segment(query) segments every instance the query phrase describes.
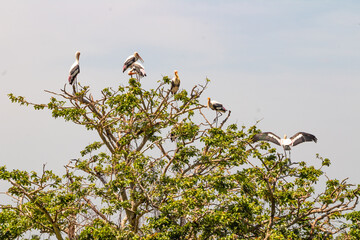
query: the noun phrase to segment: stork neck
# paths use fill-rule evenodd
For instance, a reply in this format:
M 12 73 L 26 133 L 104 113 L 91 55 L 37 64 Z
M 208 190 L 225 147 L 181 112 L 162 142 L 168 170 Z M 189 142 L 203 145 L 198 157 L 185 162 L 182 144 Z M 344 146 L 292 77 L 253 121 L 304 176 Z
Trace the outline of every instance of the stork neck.
M 210 99 L 208 99 L 207 104 L 208 107 L 211 108 L 211 104 Z

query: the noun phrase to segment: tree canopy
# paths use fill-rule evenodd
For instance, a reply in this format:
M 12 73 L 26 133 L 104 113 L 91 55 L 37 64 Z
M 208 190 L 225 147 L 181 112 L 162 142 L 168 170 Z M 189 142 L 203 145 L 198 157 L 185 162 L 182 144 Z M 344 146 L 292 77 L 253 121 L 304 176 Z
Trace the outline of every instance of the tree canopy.
M 0 239 L 25 238 L 30 231 L 32 240 L 50 236 L 59 239 L 333 239 L 360 239 L 360 214 L 356 209 L 359 197 L 359 186 L 351 184 L 346 180 L 329 179 L 326 175 L 325 169 L 330 166 L 330 160 L 316 155 L 321 167 L 315 167 L 312 162 L 289 159 L 265 142 L 254 144 L 251 139 L 259 130 L 256 125 L 248 127 L 231 123 L 230 110 L 217 123 L 208 118 L 207 108 L 199 101 L 208 86 L 209 80 L 188 90 L 183 89 L 174 95 L 169 91 L 170 79 L 164 76 L 155 89 L 144 89 L 138 80 L 131 78 L 127 84 L 116 89 L 104 88 L 99 99 L 94 99 L 88 86 L 80 86 L 77 92 L 70 93 L 65 88 L 58 92 L 49 92 L 52 96 L 47 104 L 29 102 L 23 97 L 9 94 L 10 100 L 39 110 L 48 109 L 54 118 L 62 118 L 71 123 L 80 125 L 88 130 L 97 132 L 99 139 L 85 147 L 75 159 L 64 159 L 63 175 L 58 175 L 44 166 L 42 173 L 17 170 L 8 170 L 5 165 L 0 167 L 0 179 L 12 185 L 5 193 L 12 199 L 13 204 L 0 204 Z M 322 178 L 325 183 L 325 189 L 319 193 L 314 189 Z

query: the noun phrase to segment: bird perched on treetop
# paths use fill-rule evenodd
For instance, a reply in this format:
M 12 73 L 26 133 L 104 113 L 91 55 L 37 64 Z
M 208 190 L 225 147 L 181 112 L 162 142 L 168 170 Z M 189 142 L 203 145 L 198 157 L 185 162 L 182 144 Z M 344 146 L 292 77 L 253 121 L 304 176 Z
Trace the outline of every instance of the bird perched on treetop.
M 179 89 L 180 83 L 180 79 L 178 75 L 178 71 L 176 69 L 174 72 L 175 76 L 171 81 L 171 86 L 170 91 L 173 95 L 176 94 Z
M 303 132 L 299 132 L 294 135 L 289 139 L 286 134 L 285 134 L 283 139 L 271 132 L 262 132 L 264 133 L 259 133 L 253 136 L 252 140 L 255 142 L 260 141 L 269 141 L 283 147 L 286 155 L 286 150 L 290 151 L 292 146 L 295 146 L 301 143 L 306 142 L 312 141 L 317 142 L 317 138 L 313 135 L 308 133 Z
M 144 77 L 147 76 L 144 68 L 140 63 L 134 62 L 132 65 L 132 67 L 128 74 L 129 75 L 131 75 L 136 74 L 138 79 L 140 79 L 140 77 Z
M 70 68 L 69 73 L 69 75 L 68 80 L 71 85 L 75 82 L 76 82 L 77 76 L 80 72 L 79 61 L 80 53 L 78 50 L 75 54 L 75 61 Z
M 208 99 L 207 106 L 211 109 L 216 111 L 220 113 L 221 114 L 226 112 L 227 111 L 224 107 L 223 104 L 220 103 L 216 101 L 212 100 L 209 97 Z
M 214 122 L 217 122 L 219 116 L 220 116 L 227 111 L 223 105 L 223 104 L 220 103 L 216 101 L 212 100 L 209 97 L 208 99 L 207 106 L 211 109 L 215 111 L 216 111 L 216 119 L 215 117 Z
M 132 64 L 140 59 L 141 62 L 145 62 L 143 60 L 137 52 L 134 53 L 134 54 L 130 56 L 125 60 L 123 68 L 123 72 L 125 72 L 128 68 L 132 66 Z

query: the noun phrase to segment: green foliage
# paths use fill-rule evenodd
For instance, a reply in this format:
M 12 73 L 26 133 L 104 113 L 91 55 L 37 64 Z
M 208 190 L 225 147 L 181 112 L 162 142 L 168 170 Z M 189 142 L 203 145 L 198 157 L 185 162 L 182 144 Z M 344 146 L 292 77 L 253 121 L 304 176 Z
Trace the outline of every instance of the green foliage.
M 330 239 L 342 237 L 346 239 L 359 239 L 360 214 L 354 210 L 358 203 L 359 187 L 348 184 L 346 180 L 326 179 L 324 192 L 315 192 L 316 185 L 325 179 L 325 168 L 330 166 L 330 160 L 317 155 L 322 167 L 309 166 L 305 161 L 298 162 L 290 161 L 265 142 L 254 145 L 251 140 L 253 135 L 261 131 L 256 126 L 246 127 L 228 123 L 230 112 L 217 123 L 212 123 L 213 114 L 199 101 L 210 80 L 203 86 L 199 85 L 188 91 L 184 89 L 173 96 L 169 91 L 170 78 L 163 77 L 156 89 L 145 90 L 136 79 L 130 79 L 128 85 L 119 87 L 115 90 L 108 88 L 101 90 L 101 99 L 93 99 L 89 87 L 81 87 L 74 95 L 63 89 L 61 93 L 53 93 L 48 104 L 35 104 L 9 93 L 10 100 L 21 105 L 32 105 L 36 110 L 49 109 L 53 116 L 82 126 L 86 129 L 97 132 L 99 139 L 84 148 L 77 159 L 70 161 L 65 167 L 63 176 L 58 176 L 44 168 L 41 173 L 12 170 L 7 170 L 5 166 L 0 167 L 0 179 L 12 184 L 6 193 L 13 198 L 16 204 L 0 205 L 0 239 L 23 238 L 27 233 L 36 231 L 58 239 L 277 239 Z M 33 235 L 32 239 L 38 239 L 39 235 Z M 209 121 L 207 114 L 212 114 Z
M 9 205 L 9 208 L 4 207 L 0 213 L 0 238 L 3 239 L 14 239 L 20 236 L 29 229 L 31 228 L 32 224 L 30 219 L 19 215 L 19 211 L 16 209 L 12 209 Z

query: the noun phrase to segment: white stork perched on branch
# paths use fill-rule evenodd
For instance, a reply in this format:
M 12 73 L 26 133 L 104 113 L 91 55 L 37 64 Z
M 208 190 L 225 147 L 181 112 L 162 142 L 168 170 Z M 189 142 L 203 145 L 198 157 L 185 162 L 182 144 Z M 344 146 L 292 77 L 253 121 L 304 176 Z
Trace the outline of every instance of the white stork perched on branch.
M 170 91 L 173 95 L 176 94 L 179 89 L 180 83 L 180 79 L 178 75 L 178 71 L 176 69 L 174 72 L 175 76 L 171 81 L 171 86 Z
M 142 63 L 144 62 L 143 60 L 137 52 L 134 53 L 134 54 L 130 56 L 125 60 L 123 68 L 123 72 L 125 72 L 128 68 L 132 66 L 132 64 L 139 60 L 139 58 Z
M 70 68 L 69 73 L 68 82 L 69 80 L 70 85 L 73 85 L 74 81 L 76 84 L 77 76 L 80 72 L 79 61 L 80 53 L 78 50 L 75 54 L 75 61 Z
M 218 117 L 222 116 L 222 113 L 225 113 L 227 111 L 223 105 L 223 104 L 220 103 L 216 101 L 212 100 L 209 97 L 208 99 L 207 106 L 211 109 L 215 111 L 216 111 L 216 119 L 215 117 L 214 122 L 217 122 L 218 118 Z
M 138 75 L 137 76 L 137 78 L 139 81 L 141 77 L 143 77 L 147 76 L 144 68 L 140 63 L 134 62 L 132 65 L 132 67 L 128 74 L 132 76 L 134 74 Z
M 252 138 L 254 142 L 259 141 L 269 141 L 283 147 L 284 149 L 285 155 L 286 157 L 286 150 L 290 151 L 292 146 L 295 146 L 304 142 L 314 141 L 315 143 L 317 142 L 317 138 L 313 135 L 308 133 L 303 132 L 299 132 L 294 135 L 289 139 L 286 134 L 285 134 L 283 139 L 271 132 L 264 132 L 254 135 L 253 138 Z

